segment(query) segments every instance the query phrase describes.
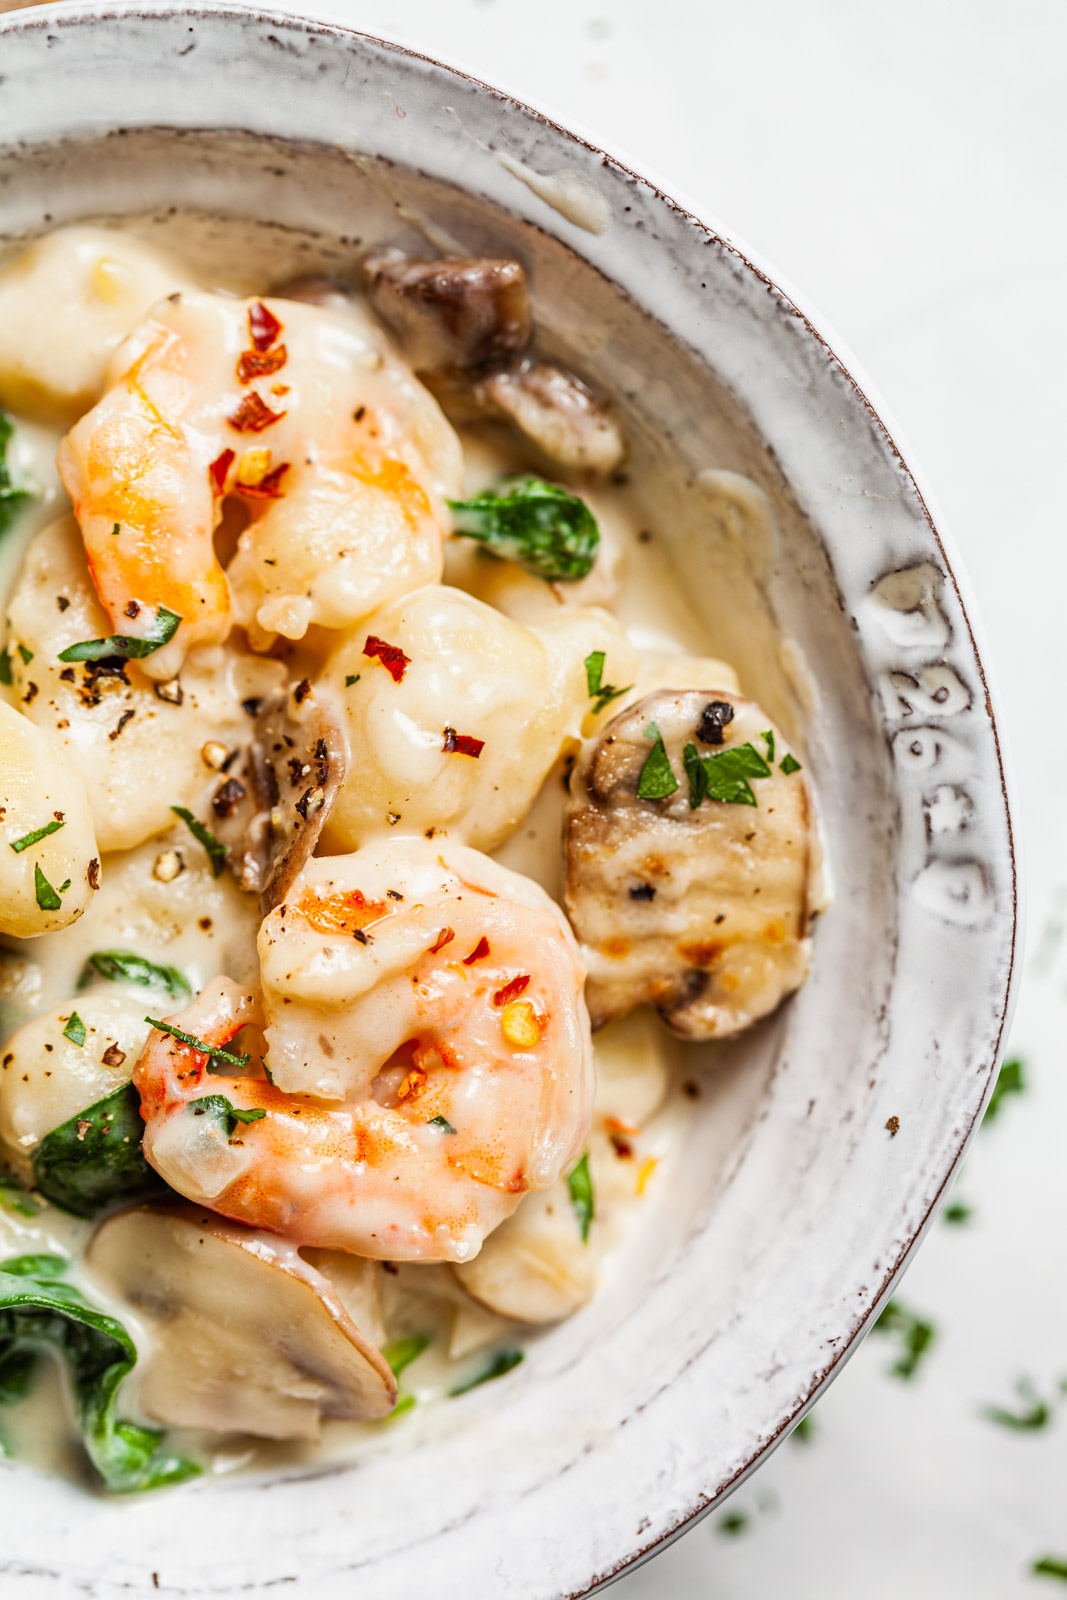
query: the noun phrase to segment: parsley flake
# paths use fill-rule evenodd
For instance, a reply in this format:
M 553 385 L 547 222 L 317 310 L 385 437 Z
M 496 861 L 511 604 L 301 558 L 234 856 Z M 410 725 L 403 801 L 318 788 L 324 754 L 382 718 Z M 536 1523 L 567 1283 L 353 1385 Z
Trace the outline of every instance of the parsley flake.
M 1035 1575 L 1055 1577 L 1067 1583 L 1067 1558 L 1045 1556 L 1035 1561 L 1031 1568 L 1031 1573 Z
M 59 653 L 58 659 L 64 663 L 94 661 L 111 656 L 118 656 L 128 659 L 142 659 L 156 652 L 173 638 L 182 620 L 182 616 L 160 605 L 156 610 L 147 634 L 142 637 L 119 635 L 76 643 Z
M 771 776 L 771 768 L 751 743 L 746 743 L 727 747 L 711 755 L 701 756 L 693 743 L 687 744 L 683 753 L 683 759 L 690 786 L 689 809 L 695 809 L 706 799 L 727 803 L 757 806 L 758 802 L 749 782 L 749 778 L 763 778 Z
M 1024 1072 L 1024 1064 L 1021 1058 L 1011 1058 L 1003 1062 L 998 1077 L 983 1118 L 983 1125 L 991 1124 L 999 1115 L 1007 1096 L 1024 1093 L 1027 1087 Z
M 10 653 L 5 649 L 0 655 L 0 683 L 10 687 L 13 683 L 13 679 Z
M 498 1352 L 483 1371 L 448 1390 L 448 1397 L 457 1397 L 464 1394 L 486 1382 L 499 1378 L 512 1370 L 524 1360 L 524 1351 L 517 1349 L 506 1349 Z
M 14 421 L 6 412 L 0 411 L 0 538 L 6 533 L 24 506 L 36 494 L 27 487 L 18 487 L 13 483 L 7 460 L 8 447 L 14 432 Z
M 18 646 L 18 652 L 24 664 L 29 665 L 34 658 L 34 652 L 21 643 Z
M 779 764 L 779 770 L 784 774 L 788 776 L 795 772 L 802 770 L 801 765 L 791 753 L 787 753 Z
M 384 1347 L 381 1352 L 395 1377 L 399 1377 L 404 1370 L 410 1365 L 428 1348 L 432 1341 L 430 1335 L 421 1333 L 396 1339 Z
M 764 740 L 766 747 L 766 759 L 769 764 L 773 765 L 775 758 L 775 734 L 772 729 L 768 729 L 761 732 L 760 737 Z
M 227 1137 L 233 1137 L 239 1125 L 252 1123 L 266 1117 L 265 1108 L 254 1108 L 250 1109 L 235 1107 L 225 1095 L 214 1094 L 189 1102 L 187 1109 L 195 1115 L 209 1114 L 224 1121 Z
M 175 1037 L 179 1042 L 198 1051 L 210 1058 L 210 1064 L 221 1062 L 241 1069 L 248 1064 L 250 1057 L 248 1053 L 235 1054 L 209 1044 L 181 1030 L 165 1021 L 146 1016 L 144 1020 L 154 1028 Z M 218 1096 L 212 1098 L 221 1099 L 224 1097 Z
M 997 1406 L 983 1406 L 981 1413 L 986 1419 L 1000 1426 L 1022 1432 L 1038 1431 L 1048 1426 L 1052 1416 L 1052 1410 L 1038 1395 L 1032 1383 L 1023 1377 L 1015 1386 L 1025 1408 L 1017 1413 Z
M 44 838 L 58 831 L 65 825 L 62 817 L 54 817 L 48 823 L 16 840 L 10 842 L 11 849 L 16 853 L 20 853 Z
M 191 986 L 183 974 L 174 966 L 157 964 L 131 951 L 119 950 L 98 950 L 90 954 L 79 987 L 84 987 L 94 973 L 100 977 L 112 982 L 127 981 L 146 987 L 165 988 L 174 1000 L 191 996 Z
M 502 480 L 498 492 L 489 489 L 466 501 L 449 500 L 456 534 L 479 540 L 494 556 L 514 561 L 529 572 L 548 581 L 574 582 L 586 577 L 594 565 L 600 537 L 598 526 L 587 504 L 560 486 L 529 475 Z
M 438 1127 L 446 1134 L 454 1135 L 457 1131 L 455 1127 L 441 1114 L 429 1119 L 427 1126 Z
M 347 674 L 345 680 L 345 687 L 351 687 L 360 680 L 361 674 Z
M 933 1324 L 908 1311 L 896 1301 L 889 1300 L 875 1323 L 874 1331 L 898 1338 L 901 1348 L 901 1353 L 897 1360 L 888 1370 L 891 1375 L 908 1381 L 915 1376 L 921 1361 L 933 1343 L 936 1335 Z
M 591 1223 L 595 1216 L 595 1203 L 593 1186 L 589 1166 L 589 1157 L 586 1151 L 567 1176 L 567 1183 L 571 1201 L 578 1223 L 583 1244 L 587 1243 Z
M 605 651 L 593 651 L 584 660 L 589 697 L 596 701 L 592 709 L 592 714 L 597 715 L 614 699 L 628 692 L 632 685 L 619 688 L 609 684 L 605 685 L 602 680 L 606 655 Z
M 948 1224 L 957 1226 L 967 1224 L 973 1216 L 973 1208 L 962 1201 L 953 1201 L 946 1205 L 942 1213 L 943 1220 Z
M 69 887 L 69 882 L 58 891 L 54 888 L 45 875 L 39 864 L 35 863 L 34 873 L 35 877 L 35 892 L 37 904 L 41 910 L 54 911 L 61 909 L 61 893 L 65 887 Z
M 73 1011 L 63 1031 L 63 1036 L 78 1047 L 84 1047 L 86 1036 L 86 1027 L 77 1012 Z
M 679 787 L 669 760 L 661 733 L 655 722 L 650 722 L 644 736 L 654 738 L 654 744 L 644 763 L 638 781 L 637 796 L 644 799 L 661 799 L 669 797 Z
M 202 846 L 208 854 L 211 864 L 213 877 L 218 878 L 222 872 L 227 857 L 227 848 L 218 838 L 185 807 L 172 805 L 170 809 L 184 822 L 193 836 Z

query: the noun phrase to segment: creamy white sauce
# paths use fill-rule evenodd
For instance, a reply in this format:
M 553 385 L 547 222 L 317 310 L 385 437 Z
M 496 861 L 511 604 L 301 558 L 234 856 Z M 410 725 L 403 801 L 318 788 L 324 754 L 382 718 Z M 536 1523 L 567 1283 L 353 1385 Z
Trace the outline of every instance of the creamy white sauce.
M 188 837 L 179 829 L 104 860 L 105 886 L 84 918 L 61 933 L 0 951 L 0 1037 L 73 994 L 91 950 L 124 946 L 187 971 L 196 984 L 223 970 L 243 981 L 255 975 L 254 918 L 229 884 L 215 885 L 202 868 L 197 881 L 210 907 L 194 906 L 195 895 L 172 893 L 153 873 L 161 852 L 188 847 Z M 537 1332 L 484 1312 L 470 1301 L 444 1266 L 382 1271 L 388 1337 L 425 1332 L 433 1343 L 402 1377 L 401 1388 L 419 1403 L 401 1418 L 377 1424 L 325 1423 L 319 1445 L 292 1445 L 196 1434 L 187 1439 L 215 1473 L 265 1469 L 381 1447 L 396 1429 L 419 1429 L 430 1405 L 500 1345 L 520 1345 Z M 602 530 L 604 556 L 584 595 L 553 595 L 540 581 L 517 579 L 509 605 L 532 605 L 547 613 L 576 599 L 609 606 L 649 670 L 677 655 L 708 655 L 707 633 L 642 513 L 636 490 L 624 484 L 593 489 L 587 495 Z M 598 1119 L 593 1141 L 598 1210 L 589 1242 L 602 1277 L 610 1274 L 649 1201 L 670 1179 L 671 1160 L 685 1131 L 687 1053 L 656 1021 L 648 1071 L 664 1078 L 662 1098 L 618 1155 Z M 181 217 L 157 229 L 206 287 L 249 293 L 263 290 L 263 236 L 250 225 Z M 0 1208 L 0 1254 L 58 1251 L 73 1257 L 72 1277 L 90 1297 L 122 1319 L 146 1355 L 152 1332 L 129 1304 L 111 1299 L 78 1260 L 93 1228 L 47 1205 L 32 1219 Z M 11 462 L 15 475 L 34 481 L 42 496 L 0 546 L 0 592 L 9 593 L 31 534 L 63 512 L 65 503 L 53 461 L 62 430 L 19 421 Z M 561 833 L 565 761 L 555 765 L 519 827 L 495 853 L 497 860 L 539 882 L 558 902 L 562 895 Z M 38 1385 L 32 1399 L 0 1416 L 5 1438 L 17 1454 L 49 1470 L 77 1475 L 85 1471 L 64 1413 L 60 1386 L 53 1376 Z M 773 555 L 773 518 L 758 488 L 733 474 L 708 472 L 701 480 L 712 514 L 741 545 L 759 578 Z M 611 212 L 590 181 L 575 173 L 540 175 L 503 153 L 501 163 L 570 221 L 596 234 L 611 226 Z M 445 581 L 483 595 L 485 584 L 509 582 L 497 564 L 461 541 L 448 552 Z M 473 492 L 502 472 L 527 464 L 472 433 L 463 437 L 467 488 Z M 618 1035 L 595 1043 L 604 1082 L 610 1086 Z M 137 1372 L 124 1391 L 122 1414 L 137 1416 Z M 801 685 L 804 664 L 794 659 L 788 674 Z M 270 275 L 275 282 L 286 274 L 281 264 Z

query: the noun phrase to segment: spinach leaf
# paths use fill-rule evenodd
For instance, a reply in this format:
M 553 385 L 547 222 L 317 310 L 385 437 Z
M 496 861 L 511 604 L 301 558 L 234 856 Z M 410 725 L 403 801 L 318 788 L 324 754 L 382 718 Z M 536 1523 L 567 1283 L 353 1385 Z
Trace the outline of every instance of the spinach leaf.
M 587 576 L 595 561 L 600 534 L 589 506 L 562 487 L 531 475 L 502 480 L 499 492 L 487 490 L 469 500 L 448 502 L 454 516 L 455 533 L 481 541 L 493 555 L 516 562 L 529 572 L 548 581 L 575 582 Z
M 0 538 L 4 535 L 15 521 L 26 503 L 34 497 L 28 488 L 14 486 L 7 460 L 8 449 L 14 430 L 13 420 L 7 412 L 0 411 Z
M 126 981 L 142 986 L 166 989 L 172 999 L 177 1000 L 192 996 L 191 986 L 183 974 L 174 966 L 158 964 L 127 950 L 96 950 L 89 957 L 79 985 L 82 989 L 95 973 L 108 981 Z
M 119 656 L 128 659 L 142 659 L 154 653 L 171 640 L 183 618 L 162 605 L 156 609 L 146 636 L 117 635 L 75 643 L 59 653 L 58 660 L 69 663 L 99 660 L 111 656 Z
M 136 1349 L 122 1323 L 89 1304 L 77 1290 L 57 1277 L 64 1265 L 58 1258 L 34 1256 L 0 1262 L 0 1398 L 9 1401 L 25 1393 L 32 1378 L 31 1364 L 43 1350 L 52 1349 L 64 1361 L 70 1377 L 77 1425 L 90 1460 L 109 1491 L 132 1492 L 178 1483 L 198 1474 L 202 1470 L 194 1461 L 176 1455 L 165 1445 L 161 1432 L 116 1419 L 117 1390 L 137 1361 Z
M 47 1134 L 32 1155 L 36 1187 L 47 1199 L 76 1216 L 91 1219 L 113 1203 L 165 1192 L 164 1184 L 142 1155 L 143 1124 L 139 1096 L 132 1084 L 128 1082 Z

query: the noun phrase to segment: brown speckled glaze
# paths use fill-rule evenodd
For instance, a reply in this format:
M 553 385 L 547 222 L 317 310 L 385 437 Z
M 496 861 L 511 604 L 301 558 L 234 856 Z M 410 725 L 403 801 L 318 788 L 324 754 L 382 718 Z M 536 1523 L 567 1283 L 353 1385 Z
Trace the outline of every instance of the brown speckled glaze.
M 4 1594 L 15 1596 L 222 1595 L 284 1593 L 394 1600 L 431 1590 L 438 1600 L 555 1600 L 587 1594 L 660 1547 L 742 1481 L 790 1429 L 853 1350 L 936 1211 L 983 1109 L 1004 1037 L 1014 966 L 1018 890 L 997 726 L 956 559 L 904 450 L 837 341 L 712 220 L 529 107 L 413 52 L 343 29 L 250 9 L 97 9 L 77 4 L 18 13 L 0 22 L 0 229 L 10 238 L 74 218 L 191 207 L 270 222 L 271 263 L 337 271 L 371 241 L 418 242 L 411 215 L 428 219 L 470 253 L 518 251 L 534 274 L 543 344 L 617 399 L 660 516 L 654 535 L 709 625 L 709 647 L 737 662 L 744 685 L 804 748 L 819 797 L 837 900 L 818 926 L 812 981 L 767 1027 L 709 1057 L 689 1139 L 617 1272 L 586 1311 L 532 1343 L 526 1365 L 504 1381 L 386 1430 L 372 1456 L 202 1485 L 119 1506 L 5 1463 Z M 516 163 L 543 177 L 567 171 L 596 194 L 597 233 L 566 219 L 516 174 Z M 773 513 L 762 533 L 741 506 L 733 534 L 704 497 L 707 471 L 753 479 Z M 779 638 L 795 640 L 805 671 L 781 659 Z

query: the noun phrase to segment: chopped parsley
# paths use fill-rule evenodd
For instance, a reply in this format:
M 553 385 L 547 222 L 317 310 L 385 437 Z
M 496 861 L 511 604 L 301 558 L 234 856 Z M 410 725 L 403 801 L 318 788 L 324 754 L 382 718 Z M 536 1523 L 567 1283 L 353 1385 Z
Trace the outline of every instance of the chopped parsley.
M 1007 1096 L 1024 1093 L 1027 1087 L 1024 1072 L 1024 1064 L 1021 1058 L 1011 1058 L 1003 1062 L 998 1077 L 983 1118 L 983 1125 L 991 1124 L 999 1115 Z
M 208 1114 L 224 1121 L 227 1137 L 233 1137 L 239 1124 L 249 1124 L 264 1118 L 266 1114 L 265 1108 L 256 1108 L 248 1109 L 235 1107 L 225 1095 L 214 1094 L 188 1102 L 188 1110 L 198 1116 Z
M 954 1201 L 947 1204 L 942 1213 L 943 1220 L 949 1225 L 958 1226 L 968 1224 L 973 1215 L 973 1208 L 963 1201 Z
M 787 753 L 779 764 L 779 769 L 783 774 L 788 775 L 801 770 L 801 765 L 791 753 Z
M 29 665 L 34 658 L 34 652 L 22 643 L 18 644 L 18 652 L 24 664 Z
M 750 1519 L 746 1513 L 738 1511 L 732 1511 L 723 1515 L 716 1523 L 717 1531 L 722 1535 L 728 1537 L 737 1537 L 747 1529 Z
M 42 1209 L 41 1203 L 35 1199 L 9 1174 L 3 1173 L 0 1177 L 0 1207 L 12 1211 L 26 1218 L 39 1214 Z
M 431 1336 L 427 1334 L 416 1334 L 397 1339 L 385 1346 L 381 1352 L 395 1377 L 399 1378 L 402 1372 L 418 1358 L 431 1344 Z
M 251 1058 L 248 1053 L 235 1054 L 209 1044 L 187 1033 L 164 1021 L 147 1016 L 143 1019 L 154 1028 L 175 1037 L 179 1042 L 209 1057 L 212 1064 L 219 1062 L 238 1068 L 244 1068 Z M 257 1117 L 266 1114 L 259 1110 Z M 222 1095 L 211 1098 L 222 1100 Z
M 6 648 L 0 655 L 0 683 L 10 687 L 13 681 L 10 652 Z
M 1067 1582 L 1067 1557 L 1063 1558 L 1048 1556 L 1035 1560 L 1031 1568 L 1032 1575 L 1049 1576 Z
M 351 687 L 360 680 L 361 674 L 347 674 L 345 680 L 345 687 Z
M 610 684 L 606 685 L 602 682 L 606 653 L 601 650 L 591 652 L 584 660 L 589 697 L 596 701 L 592 709 L 594 715 L 598 714 L 614 699 L 627 692 L 633 685 L 618 688 Z
M 517 1367 L 524 1360 L 524 1352 L 519 1349 L 506 1349 L 496 1353 L 488 1364 L 481 1372 L 448 1390 L 448 1397 L 457 1397 L 466 1393 L 482 1384 L 500 1377 Z
M 77 1046 L 84 1047 L 86 1036 L 86 1027 L 77 1012 L 73 1011 L 63 1031 L 63 1036 Z
M 817 1430 L 817 1426 L 810 1411 L 798 1422 L 790 1437 L 797 1442 L 806 1445 L 811 1443 Z
M 36 902 L 41 910 L 52 911 L 61 909 L 61 894 L 69 885 L 69 880 L 57 891 L 49 881 L 38 863 L 34 865 Z
M 456 1134 L 457 1130 L 442 1114 L 429 1119 L 428 1126 L 437 1127 L 447 1134 Z
M 58 831 L 65 825 L 62 816 L 55 816 L 46 824 L 14 841 L 10 842 L 11 849 L 16 853 L 20 853 L 44 838 Z
M 896 1301 L 890 1299 L 876 1321 L 874 1331 L 894 1337 L 898 1340 L 901 1352 L 897 1360 L 888 1370 L 891 1375 L 907 1381 L 914 1377 L 923 1358 L 935 1341 L 935 1329 L 931 1323 L 908 1311 Z
M 65 663 L 95 661 L 114 655 L 129 659 L 142 659 L 154 653 L 172 639 L 182 620 L 182 616 L 160 605 L 156 610 L 148 632 L 144 637 L 118 635 L 76 643 L 59 653 L 59 660 Z
M 567 1175 L 567 1183 L 571 1201 L 578 1223 L 583 1244 L 587 1243 L 591 1223 L 595 1216 L 595 1204 L 594 1193 L 589 1166 L 589 1157 L 587 1151 Z
M 727 803 L 757 806 L 758 802 L 749 782 L 749 778 L 765 778 L 771 776 L 771 769 L 750 741 L 725 748 L 711 755 L 701 756 L 693 743 L 686 744 L 683 759 L 690 786 L 689 809 L 696 809 L 705 799 Z
M 165 988 L 173 999 L 180 999 L 192 994 L 191 986 L 183 974 L 173 966 L 157 964 L 133 952 L 119 949 L 94 951 L 89 957 L 81 981 L 82 988 L 94 972 L 108 981 L 135 983 L 144 987 Z
M 775 735 L 773 729 L 768 729 L 761 732 L 760 737 L 764 740 L 766 748 L 766 757 L 767 763 L 773 765 L 775 758 Z
M 594 565 L 600 537 L 597 524 L 587 504 L 562 487 L 531 475 L 501 480 L 498 492 L 487 490 L 469 500 L 448 502 L 454 517 L 454 532 L 478 540 L 495 556 L 515 562 L 531 573 L 548 581 L 574 582 L 586 577 Z
M 994 1406 L 983 1407 L 981 1413 L 986 1419 L 1000 1426 L 1022 1432 L 1038 1431 L 1047 1427 L 1052 1417 L 1052 1410 L 1038 1395 L 1032 1383 L 1024 1377 L 1015 1386 L 1024 1407 L 1020 1412 Z
M 193 836 L 202 846 L 208 854 L 211 864 L 213 877 L 218 878 L 223 871 L 227 854 L 227 847 L 184 806 L 172 805 L 170 809 L 184 822 Z
M 7 532 L 24 506 L 34 496 L 27 487 L 18 487 L 13 483 L 7 460 L 8 448 L 14 432 L 13 420 L 6 412 L 0 411 L 0 537 Z
M 650 722 L 644 736 L 654 738 L 654 744 L 644 763 L 638 781 L 637 796 L 644 799 L 663 799 L 674 793 L 679 786 L 670 763 L 662 736 L 656 722 Z

